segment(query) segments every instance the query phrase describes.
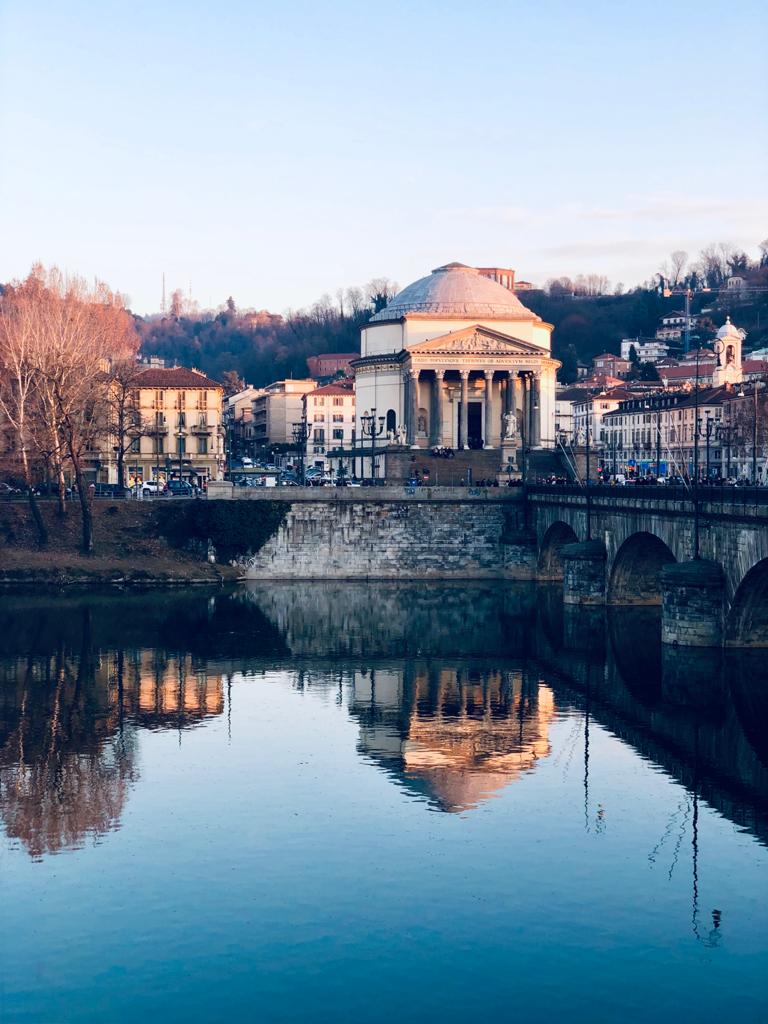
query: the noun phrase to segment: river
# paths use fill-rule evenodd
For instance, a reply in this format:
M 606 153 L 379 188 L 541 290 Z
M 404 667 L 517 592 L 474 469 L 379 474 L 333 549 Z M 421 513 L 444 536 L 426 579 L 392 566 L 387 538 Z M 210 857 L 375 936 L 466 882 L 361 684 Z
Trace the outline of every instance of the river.
M 455 1021 L 526 1018 L 578 1021 L 768 1020 L 768 659 L 760 652 L 720 655 L 662 649 L 656 610 L 600 611 L 564 607 L 557 590 L 521 584 L 288 583 L 217 592 L 87 593 L 0 596 L 0 1020 L 4 1022 L 263 1021 Z

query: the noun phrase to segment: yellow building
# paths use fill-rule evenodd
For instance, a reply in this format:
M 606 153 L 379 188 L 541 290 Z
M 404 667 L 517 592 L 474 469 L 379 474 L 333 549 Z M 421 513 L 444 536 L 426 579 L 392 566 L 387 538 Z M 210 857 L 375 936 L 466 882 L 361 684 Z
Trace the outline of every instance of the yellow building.
M 223 387 L 197 370 L 180 367 L 167 368 L 150 368 L 139 373 L 133 386 L 135 393 L 134 403 L 137 435 L 133 440 L 126 456 L 126 476 L 128 485 L 156 480 L 164 483 L 171 478 L 201 485 L 206 481 L 222 479 L 225 466 L 223 411 Z

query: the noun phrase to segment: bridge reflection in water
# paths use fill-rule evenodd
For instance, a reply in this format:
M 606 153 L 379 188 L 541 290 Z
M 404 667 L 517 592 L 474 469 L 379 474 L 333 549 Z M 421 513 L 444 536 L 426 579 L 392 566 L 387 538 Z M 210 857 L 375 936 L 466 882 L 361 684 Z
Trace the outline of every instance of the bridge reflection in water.
M 358 753 L 409 793 L 439 811 L 468 812 L 563 753 L 553 748 L 553 728 L 562 716 L 580 717 L 585 798 L 591 772 L 589 730 L 597 724 L 615 735 L 764 844 L 768 839 L 768 669 L 760 652 L 680 651 L 661 645 L 658 612 L 653 609 L 597 609 L 563 605 L 559 589 L 521 584 L 283 584 L 213 595 L 142 595 L 6 600 L 0 614 L 0 811 L 7 836 L 20 842 L 33 857 L 77 847 L 119 826 L 128 794 L 140 782 L 138 752 L 144 730 L 174 730 L 179 734 L 231 713 L 231 685 L 257 683 L 266 669 L 279 670 L 297 689 L 337 692 L 340 704 L 358 726 Z

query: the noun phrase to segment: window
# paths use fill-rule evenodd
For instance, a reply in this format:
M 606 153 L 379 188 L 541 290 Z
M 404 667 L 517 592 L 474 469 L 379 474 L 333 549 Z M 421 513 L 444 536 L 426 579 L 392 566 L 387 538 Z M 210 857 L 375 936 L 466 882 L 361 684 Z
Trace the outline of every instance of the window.
M 177 405 L 178 409 L 182 410 L 186 408 L 186 391 L 179 391 L 177 398 Z
M 139 454 L 141 449 L 140 446 L 140 438 L 138 437 L 131 441 L 129 448 L 129 452 L 133 454 Z
M 343 441 L 344 435 L 343 427 L 342 429 L 334 429 L 332 432 L 332 436 L 334 440 L 338 440 Z
M 314 423 L 324 423 L 325 419 L 324 413 L 315 413 L 313 419 Z
M 154 395 L 154 404 L 155 408 L 163 408 L 165 403 L 165 391 L 161 390 L 155 390 Z
M 186 418 L 184 412 L 179 412 L 178 417 L 178 427 L 183 430 L 186 426 Z
M 180 436 L 177 440 L 177 446 L 176 450 L 178 455 L 182 455 L 186 454 L 186 439 Z
M 153 454 L 158 455 L 165 453 L 165 438 L 162 434 L 153 438 Z
M 344 402 L 344 398 L 342 397 L 334 397 L 333 400 L 333 404 L 336 408 L 337 407 L 343 406 Z
M 200 393 L 200 409 L 207 409 L 208 405 L 208 392 L 204 390 Z
M 336 423 L 342 423 L 344 422 L 344 418 L 343 414 L 334 414 L 332 418 L 333 422 Z
M 386 415 L 386 430 L 389 432 L 394 432 L 396 429 L 396 413 L 393 409 L 389 409 Z
M 203 436 L 198 438 L 198 454 L 203 455 L 208 455 L 208 438 Z
M 320 396 L 315 398 L 315 404 L 318 406 L 323 407 L 325 404 L 325 400 L 323 396 Z
M 315 443 L 325 443 L 325 432 L 324 428 L 315 428 L 314 430 L 313 439 Z

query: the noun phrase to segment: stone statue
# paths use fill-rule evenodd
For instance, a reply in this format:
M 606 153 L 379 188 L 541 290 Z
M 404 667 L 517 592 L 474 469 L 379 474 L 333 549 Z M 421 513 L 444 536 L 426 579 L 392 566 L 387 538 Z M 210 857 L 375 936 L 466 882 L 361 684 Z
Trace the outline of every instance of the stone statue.
M 404 427 L 401 425 L 395 430 L 395 440 L 396 444 L 401 446 L 406 443 L 406 432 Z
M 515 413 L 510 411 L 503 416 L 504 428 L 504 440 L 511 440 L 515 439 L 517 431 L 517 417 Z

